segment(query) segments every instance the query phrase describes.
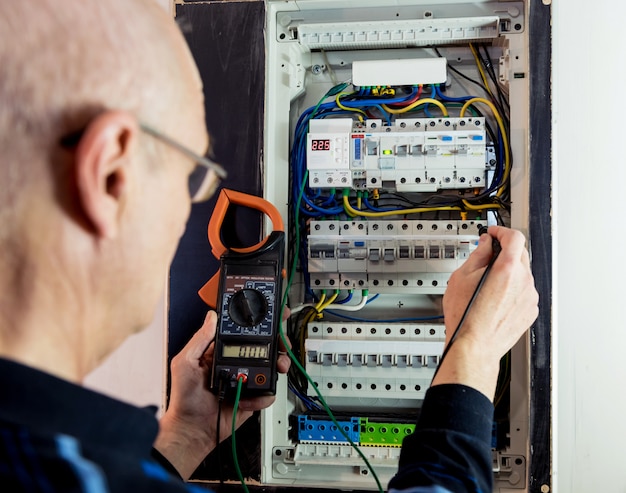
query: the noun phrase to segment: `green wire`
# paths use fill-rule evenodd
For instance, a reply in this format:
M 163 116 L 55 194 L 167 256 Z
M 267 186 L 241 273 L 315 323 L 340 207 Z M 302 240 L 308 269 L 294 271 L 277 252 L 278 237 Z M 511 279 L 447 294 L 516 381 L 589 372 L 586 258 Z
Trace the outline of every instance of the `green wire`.
M 317 387 L 291 350 L 285 334 L 282 320 L 284 311 L 287 301 L 289 291 L 293 281 L 297 265 L 298 254 L 294 256 L 290 270 L 286 288 L 281 305 L 280 314 L 280 320 L 281 320 L 279 332 L 285 348 L 291 360 L 305 377 L 311 386 L 315 391 L 324 409 L 335 425 L 364 462 L 374 478 L 380 493 L 384 493 L 384 490 L 377 475 L 372 466 L 361 450 L 353 441 L 336 419 Z M 294 219 L 295 227 L 295 242 L 296 252 L 299 248 L 300 243 L 299 210 L 301 201 L 308 178 L 308 169 L 301 185 L 295 209 L 295 215 Z
M 245 492 L 249 493 L 249 491 L 243 477 L 238 461 L 237 453 L 236 448 L 236 417 L 243 384 L 243 378 L 239 376 L 238 382 L 234 404 L 231 435 L 232 453 L 235 468 L 239 479 Z

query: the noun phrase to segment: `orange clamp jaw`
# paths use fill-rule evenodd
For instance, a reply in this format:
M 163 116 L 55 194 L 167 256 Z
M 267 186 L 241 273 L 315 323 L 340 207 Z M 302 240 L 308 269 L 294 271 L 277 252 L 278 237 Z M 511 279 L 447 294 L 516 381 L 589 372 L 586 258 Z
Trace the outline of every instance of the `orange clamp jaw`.
M 219 195 L 208 225 L 208 239 L 212 249 L 213 256 L 218 260 L 229 251 L 245 254 L 260 250 L 268 239 L 269 235 L 256 244 L 245 248 L 228 248 L 222 243 L 221 230 L 226 214 L 231 205 L 237 205 L 260 211 L 270 218 L 274 232 L 280 231 L 284 233 L 284 225 L 281 215 L 274 205 L 260 197 L 228 189 L 222 189 Z M 199 291 L 200 298 L 210 307 L 216 309 L 220 275 L 219 269 L 213 276 Z

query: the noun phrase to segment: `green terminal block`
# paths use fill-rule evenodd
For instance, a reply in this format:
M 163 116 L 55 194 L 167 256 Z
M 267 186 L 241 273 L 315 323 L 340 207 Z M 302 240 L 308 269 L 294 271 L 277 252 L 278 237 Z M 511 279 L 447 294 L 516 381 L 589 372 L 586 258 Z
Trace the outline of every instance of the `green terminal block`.
M 361 446 L 377 446 L 400 447 L 405 436 L 412 434 L 415 429 L 415 424 L 387 423 L 371 422 L 366 418 L 361 418 L 361 427 L 360 442 Z

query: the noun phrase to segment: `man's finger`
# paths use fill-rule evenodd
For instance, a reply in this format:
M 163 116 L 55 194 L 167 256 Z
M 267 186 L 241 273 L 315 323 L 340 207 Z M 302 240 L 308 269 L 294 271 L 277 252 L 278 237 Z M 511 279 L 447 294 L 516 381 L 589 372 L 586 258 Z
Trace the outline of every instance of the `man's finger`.
M 217 317 L 214 311 L 209 311 L 206 316 L 202 326 L 193 336 L 183 349 L 180 354 L 189 360 L 199 360 L 203 357 L 204 353 L 212 340 L 214 339 L 216 328 Z
M 241 399 L 239 403 L 239 408 L 243 410 L 252 411 L 264 409 L 270 406 L 275 400 L 275 396 L 262 396 L 260 397 L 244 399 Z
M 467 260 L 461 265 L 460 270 L 467 272 L 471 272 L 486 267 L 493 254 L 492 243 L 492 238 L 488 233 L 480 235 L 477 248 L 473 251 Z

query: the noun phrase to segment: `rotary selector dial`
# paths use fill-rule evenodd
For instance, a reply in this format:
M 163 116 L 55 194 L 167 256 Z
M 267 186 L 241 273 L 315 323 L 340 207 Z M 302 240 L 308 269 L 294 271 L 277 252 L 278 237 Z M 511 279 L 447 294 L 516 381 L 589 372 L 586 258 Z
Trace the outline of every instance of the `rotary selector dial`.
M 241 327 L 252 327 L 262 322 L 268 313 L 268 304 L 264 294 L 255 289 L 243 289 L 233 294 L 229 301 L 228 312 L 231 320 Z

